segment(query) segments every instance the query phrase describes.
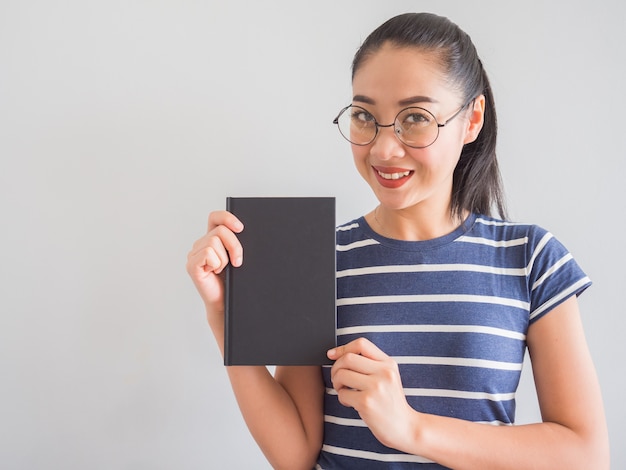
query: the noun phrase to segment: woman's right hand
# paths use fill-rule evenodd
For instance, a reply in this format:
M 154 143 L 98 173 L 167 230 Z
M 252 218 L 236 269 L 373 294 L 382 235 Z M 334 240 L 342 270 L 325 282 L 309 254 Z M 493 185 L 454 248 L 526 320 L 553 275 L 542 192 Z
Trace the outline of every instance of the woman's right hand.
M 225 211 L 217 211 L 209 213 L 208 226 L 207 232 L 203 237 L 196 241 L 188 255 L 186 268 L 207 308 L 207 312 L 224 312 L 224 283 L 221 274 L 229 262 L 236 267 L 241 266 L 243 259 L 243 248 L 236 235 L 243 230 L 243 224 L 232 213 Z

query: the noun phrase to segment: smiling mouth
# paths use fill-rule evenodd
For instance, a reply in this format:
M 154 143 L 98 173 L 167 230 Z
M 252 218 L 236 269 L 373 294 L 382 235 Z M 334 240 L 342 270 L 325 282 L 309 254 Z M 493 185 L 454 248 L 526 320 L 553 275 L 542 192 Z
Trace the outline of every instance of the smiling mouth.
M 376 170 L 379 176 L 384 179 L 387 180 L 397 180 L 401 178 L 409 176 L 412 172 L 409 170 L 402 172 L 386 173 L 379 171 L 381 170 Z

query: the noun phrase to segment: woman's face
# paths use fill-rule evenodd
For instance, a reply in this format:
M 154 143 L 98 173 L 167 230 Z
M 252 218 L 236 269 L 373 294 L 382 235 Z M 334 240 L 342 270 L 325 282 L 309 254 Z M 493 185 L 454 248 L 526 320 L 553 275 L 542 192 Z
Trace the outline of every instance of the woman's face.
M 444 127 L 440 128 L 437 140 L 427 148 L 415 149 L 404 144 L 395 136 L 393 127 L 380 128 L 376 140 L 365 146 L 351 145 L 357 170 L 370 186 L 383 206 L 391 210 L 407 209 L 418 205 L 427 209 L 439 211 L 449 210 L 451 197 L 453 172 L 464 144 L 475 139 L 479 130 L 471 122 L 477 118 L 476 107 L 484 107 L 484 100 L 481 96 L 473 108 L 464 110 Z M 393 122 L 399 111 L 410 106 L 422 107 L 434 115 L 438 123 L 444 123 L 464 105 L 462 96 L 447 83 L 443 72 L 432 56 L 413 48 L 400 48 L 385 44 L 380 50 L 365 59 L 357 70 L 353 80 L 353 105 L 361 106 L 371 113 L 378 123 L 385 125 Z M 480 125 L 482 125 L 482 113 L 480 113 Z

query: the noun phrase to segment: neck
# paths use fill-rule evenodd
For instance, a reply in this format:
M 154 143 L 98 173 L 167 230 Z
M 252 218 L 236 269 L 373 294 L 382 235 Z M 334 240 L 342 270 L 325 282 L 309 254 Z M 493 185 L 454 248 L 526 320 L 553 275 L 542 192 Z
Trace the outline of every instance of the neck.
M 390 209 L 380 204 L 376 209 L 367 215 L 366 219 L 371 227 L 379 234 L 388 238 L 410 241 L 422 241 L 437 238 L 448 234 L 455 230 L 469 214 L 464 213 L 462 219 L 452 215 L 451 211 L 430 211 L 417 207 L 413 207 L 402 209 Z

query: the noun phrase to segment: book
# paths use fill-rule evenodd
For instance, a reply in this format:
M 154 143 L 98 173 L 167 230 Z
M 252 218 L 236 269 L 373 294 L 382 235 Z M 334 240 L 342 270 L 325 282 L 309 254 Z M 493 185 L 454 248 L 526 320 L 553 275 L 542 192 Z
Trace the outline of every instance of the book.
M 240 219 L 245 229 L 237 235 L 243 247 L 243 264 L 239 267 L 227 266 L 225 282 L 225 365 L 321 365 L 330 363 L 325 352 L 336 345 L 336 242 L 335 197 L 228 197 L 225 207 Z

